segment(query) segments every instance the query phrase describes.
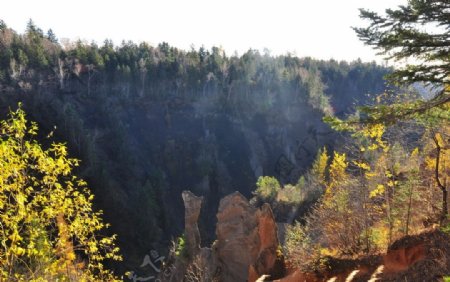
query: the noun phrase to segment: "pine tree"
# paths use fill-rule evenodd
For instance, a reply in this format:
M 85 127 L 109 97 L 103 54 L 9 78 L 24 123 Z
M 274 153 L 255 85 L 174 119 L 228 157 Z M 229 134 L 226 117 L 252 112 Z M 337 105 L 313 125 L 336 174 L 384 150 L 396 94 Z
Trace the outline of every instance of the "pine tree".
M 450 92 L 447 86 L 450 82 L 450 38 L 448 34 L 450 27 L 450 2 L 446 0 L 409 0 L 407 6 L 401 6 L 394 10 L 390 9 L 386 10 L 386 15 L 381 15 L 364 9 L 360 9 L 360 17 L 371 22 L 367 27 L 359 28 L 354 28 L 359 38 L 365 43 L 379 50 L 379 54 L 384 55 L 389 59 L 400 60 L 408 59 L 408 64 L 404 67 L 394 71 L 389 77 L 390 82 L 396 85 L 409 85 L 416 82 L 428 84 L 437 87 L 438 91 L 434 98 L 428 101 L 415 101 L 411 103 L 393 105 L 382 107 L 373 107 L 364 109 L 369 113 L 368 120 L 381 120 L 395 123 L 400 118 L 408 118 L 427 113 L 430 109 L 442 106 L 450 102 Z M 442 116 L 449 119 L 448 112 Z
M 1 19 L 0 20 L 0 31 L 1 31 L 7 28 L 7 26 L 5 22 Z
M 52 29 L 49 29 L 47 32 L 47 36 L 46 36 L 49 41 L 56 44 L 57 42 L 58 44 L 58 40 Z

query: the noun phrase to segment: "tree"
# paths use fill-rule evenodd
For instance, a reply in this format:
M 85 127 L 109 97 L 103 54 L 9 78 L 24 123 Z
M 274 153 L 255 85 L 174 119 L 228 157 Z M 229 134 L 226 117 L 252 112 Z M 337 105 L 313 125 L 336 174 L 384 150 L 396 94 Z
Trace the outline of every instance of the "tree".
M 426 128 L 441 127 L 447 126 L 450 119 L 450 38 L 447 33 L 450 28 L 450 3 L 446 0 L 409 0 L 407 5 L 394 10 L 390 9 L 386 10 L 386 15 L 381 15 L 361 8 L 361 18 L 369 20 L 370 24 L 366 27 L 354 29 L 361 40 L 376 49 L 380 50 L 379 54 L 384 55 L 389 59 L 393 59 L 397 61 L 406 60 L 406 66 L 393 71 L 388 77 L 391 83 L 398 86 L 409 86 L 417 82 L 431 85 L 436 91 L 434 97 L 428 100 L 416 99 L 391 103 L 383 103 L 372 106 L 360 107 L 360 114 L 343 121 L 328 117 L 324 119 L 336 129 L 341 130 L 357 131 L 358 125 L 396 124 L 399 120 L 414 119 Z M 448 213 L 447 194 L 447 187 L 441 182 L 439 169 L 440 165 L 441 149 L 439 143 L 435 141 L 437 152 L 435 157 L 436 165 L 435 181 L 442 193 L 442 219 L 446 218 Z
M 0 20 L 0 31 L 1 31 L 7 28 L 7 26 L 5 22 L 1 19 Z
M 328 153 L 326 147 L 324 147 L 324 148 L 318 151 L 316 158 L 312 166 L 312 172 L 317 176 L 319 183 L 324 185 L 326 182 L 326 171 L 329 159 Z
M 112 281 L 117 279 L 110 271 L 105 269 L 103 264 L 106 259 L 120 260 L 119 250 L 115 245 L 115 236 L 100 236 L 99 232 L 108 226 L 101 220 L 102 212 L 93 211 L 92 203 L 93 197 L 83 180 L 78 178 L 72 174 L 72 169 L 78 165 L 80 161 L 68 157 L 66 145 L 54 142 L 48 149 L 44 149 L 34 138 L 38 129 L 35 123 L 28 124 L 24 112 L 19 106 L 19 110 L 10 113 L 10 118 L 0 122 L 0 224 L 1 228 L 0 239 L 0 280 L 41 281 L 69 280 L 86 281 Z
M 440 219 L 442 223 L 448 216 L 448 177 L 450 174 L 450 154 L 449 156 L 450 148 L 450 125 L 441 125 L 439 129 L 431 128 L 428 133 L 430 135 L 432 140 L 433 148 L 431 151 L 431 155 L 427 159 L 427 168 L 432 171 L 435 182 L 442 193 L 442 211 Z
M 364 9 L 360 9 L 360 17 L 370 21 L 369 26 L 361 28 L 354 28 L 359 38 L 368 45 L 380 50 L 379 54 L 385 55 L 388 59 L 401 60 L 408 59 L 408 64 L 404 67 L 394 71 L 389 77 L 390 81 L 397 85 L 409 85 L 416 82 L 420 82 L 439 87 L 437 93 L 433 99 L 426 101 L 417 100 L 410 103 L 393 105 L 375 108 L 371 107 L 364 109 L 369 113 L 368 120 L 380 120 L 394 122 L 400 118 L 407 118 L 426 113 L 433 108 L 438 108 L 450 102 L 450 90 L 447 86 L 450 82 L 450 38 L 448 34 L 450 27 L 450 2 L 446 0 L 409 0 L 407 5 L 394 10 L 390 9 L 386 10 L 386 15 L 381 15 Z M 450 116 L 448 113 L 443 116 L 450 120 Z
M 307 227 L 303 226 L 298 222 L 295 222 L 295 224 L 287 226 L 285 236 L 285 241 L 283 247 L 284 252 L 289 262 L 290 263 L 297 267 L 303 268 L 307 268 L 308 264 L 311 264 L 315 262 L 315 260 L 320 259 L 320 251 L 317 245 L 314 244 L 312 239 L 310 238 L 311 234 Z
M 277 195 L 281 188 L 279 183 L 276 178 L 268 176 L 263 176 L 259 177 L 256 184 L 257 188 L 254 194 L 267 201 L 275 199 Z
M 47 32 L 47 36 L 46 36 L 48 40 L 52 43 L 53 43 L 57 44 L 58 42 L 58 40 L 52 29 L 49 29 Z

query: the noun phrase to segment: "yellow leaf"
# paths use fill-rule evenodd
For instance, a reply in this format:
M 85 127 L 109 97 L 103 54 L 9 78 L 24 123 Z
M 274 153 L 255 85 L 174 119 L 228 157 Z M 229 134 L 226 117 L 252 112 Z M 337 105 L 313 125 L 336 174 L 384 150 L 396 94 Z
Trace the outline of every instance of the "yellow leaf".
M 384 193 L 385 189 L 384 185 L 380 184 L 378 184 L 376 188 L 377 189 L 372 190 L 369 195 L 370 199 L 371 198 L 375 197 Z

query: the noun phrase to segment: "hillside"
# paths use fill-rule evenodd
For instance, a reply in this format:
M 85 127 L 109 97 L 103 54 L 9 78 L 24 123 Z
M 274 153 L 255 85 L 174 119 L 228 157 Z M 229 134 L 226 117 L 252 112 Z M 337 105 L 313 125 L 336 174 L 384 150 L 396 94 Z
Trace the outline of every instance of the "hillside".
M 241 56 L 228 56 L 220 49 L 179 50 L 164 43 L 154 46 L 143 43 L 123 42 L 119 47 L 106 40 L 102 46 L 77 41 L 60 44 L 53 33 L 46 34 L 30 21 L 25 34 L 18 34 L 2 23 L 0 30 L 0 75 L 1 111 L 4 115 L 9 107 L 14 108 L 21 100 L 30 118 L 38 122 L 44 136 L 52 131 L 57 139 L 68 143 L 71 154 L 83 160 L 78 172 L 89 182 L 96 197 L 96 205 L 104 211 L 106 221 L 112 223 L 112 232 L 119 234 L 119 243 L 126 261 L 118 267 L 123 271 L 136 266 L 149 249 L 165 250 L 173 236 L 179 236 L 183 229 L 181 191 L 187 189 L 204 196 L 206 211 L 200 221 L 202 236 L 206 242 L 212 242 L 215 215 L 220 198 L 236 190 L 250 198 L 258 176 L 273 175 L 283 184 L 295 183 L 313 162 L 319 148 L 326 147 L 332 149 L 340 137 L 321 121 L 324 114 L 334 113 L 341 116 L 352 111 L 355 105 L 372 102 L 369 93 L 379 93 L 385 90 L 383 77 L 389 70 L 371 63 L 324 61 L 288 56 L 273 57 L 250 50 Z

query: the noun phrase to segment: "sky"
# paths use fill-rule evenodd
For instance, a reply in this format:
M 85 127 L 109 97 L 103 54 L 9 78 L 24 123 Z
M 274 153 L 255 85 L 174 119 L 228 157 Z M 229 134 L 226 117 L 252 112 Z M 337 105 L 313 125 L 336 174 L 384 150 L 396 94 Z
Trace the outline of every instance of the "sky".
M 45 31 L 51 28 L 59 39 L 95 41 L 101 45 L 105 39 L 112 39 L 116 45 L 125 40 L 131 40 L 137 43 L 144 41 L 154 45 L 164 41 L 171 45 L 187 50 L 193 47 L 197 49 L 202 46 L 209 48 L 213 46 L 222 47 L 229 56 L 235 53 L 242 54 L 250 49 L 269 50 L 272 55 L 277 55 L 290 53 L 300 57 L 308 56 L 320 59 L 331 59 L 352 61 L 359 58 L 364 61 L 383 61 L 374 50 L 360 42 L 351 26 L 364 26 L 364 22 L 359 17 L 359 7 L 383 13 L 386 8 L 392 8 L 406 4 L 406 0 L 231 0 L 128 0 L 124 1 L 108 0 L 1 0 L 0 19 L 4 20 L 8 26 L 21 33 L 25 30 L 26 24 L 31 17 L 36 25 Z

